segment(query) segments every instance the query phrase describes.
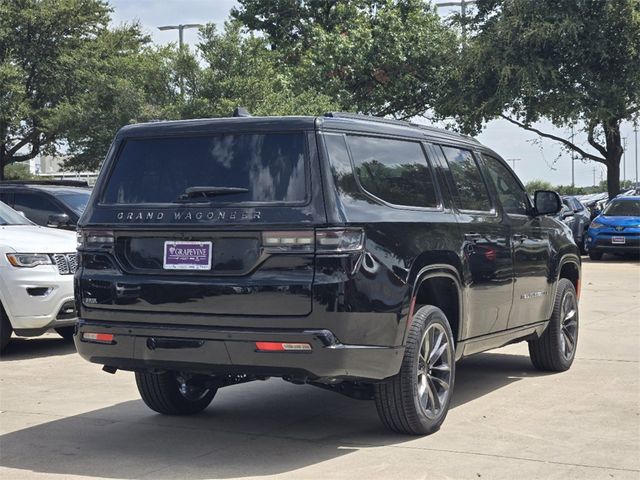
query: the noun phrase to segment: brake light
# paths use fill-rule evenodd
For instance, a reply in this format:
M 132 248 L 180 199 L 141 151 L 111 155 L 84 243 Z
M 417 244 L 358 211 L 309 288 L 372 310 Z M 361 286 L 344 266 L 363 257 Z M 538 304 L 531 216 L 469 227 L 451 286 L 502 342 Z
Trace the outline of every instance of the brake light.
M 311 345 L 307 343 L 300 343 L 278 342 L 257 342 L 255 343 L 257 351 L 267 352 L 290 351 L 311 351 L 312 349 Z
M 77 246 L 80 247 L 99 248 L 106 247 L 110 247 L 114 245 L 114 235 L 113 231 L 103 230 L 77 230 Z
M 85 332 L 82 335 L 82 340 L 87 342 L 100 343 L 110 344 L 114 343 L 114 334 L 99 333 Z
M 359 228 L 332 229 L 318 229 L 316 232 L 316 248 L 319 253 L 325 253 L 335 252 L 339 253 L 352 252 L 356 252 L 362 250 L 364 245 L 364 231 Z
M 314 231 L 273 231 L 269 232 L 263 232 L 262 239 L 263 247 L 267 250 L 280 252 L 283 251 L 313 251 L 314 235 Z

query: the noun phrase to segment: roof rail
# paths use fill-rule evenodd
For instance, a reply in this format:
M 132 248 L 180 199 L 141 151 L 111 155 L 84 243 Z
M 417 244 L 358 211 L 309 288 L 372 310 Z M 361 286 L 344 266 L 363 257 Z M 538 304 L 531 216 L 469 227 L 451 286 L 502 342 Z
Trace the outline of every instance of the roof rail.
M 4 180 L 0 181 L 0 185 L 42 185 L 59 186 L 82 187 L 89 187 L 88 182 L 83 180 Z
M 474 142 L 478 142 L 475 138 L 453 131 L 443 129 L 436 127 L 419 124 L 403 120 L 390 119 L 382 117 L 378 117 L 370 115 L 360 114 L 345 112 L 327 112 L 323 116 L 333 118 L 341 118 L 376 122 L 415 128 L 441 134 L 444 132 L 451 135 L 461 137 Z
M 416 126 L 410 122 L 402 120 L 391 119 L 369 115 L 346 112 L 328 112 L 324 114 L 325 117 L 334 118 L 340 118 L 360 120 L 376 122 L 390 124 L 405 126 Z

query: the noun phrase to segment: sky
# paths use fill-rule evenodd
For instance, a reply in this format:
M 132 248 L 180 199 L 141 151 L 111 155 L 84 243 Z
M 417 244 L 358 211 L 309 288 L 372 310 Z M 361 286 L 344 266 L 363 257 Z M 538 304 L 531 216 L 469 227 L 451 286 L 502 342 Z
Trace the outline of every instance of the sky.
M 517 159 L 509 162 L 523 182 L 538 179 L 546 180 L 555 185 L 571 185 L 571 157 L 569 153 L 562 152 L 557 142 L 540 138 L 536 134 L 526 131 L 503 120 L 496 120 L 488 123 L 477 139 L 500 154 L 505 159 Z M 234 0 L 109 0 L 113 8 L 112 23 L 116 25 L 125 22 L 139 21 L 155 43 L 162 44 L 178 41 L 178 30 L 158 31 L 158 26 L 194 23 L 216 23 L 220 28 L 228 17 L 230 9 L 238 3 Z M 576 186 L 590 186 L 599 181 L 606 178 L 604 166 L 598 163 L 575 160 L 574 165 Z M 636 178 L 636 160 L 639 155 L 635 147 L 636 143 L 632 124 L 622 124 L 622 136 L 627 138 L 626 167 L 626 175 L 621 174 L 621 178 L 632 179 Z M 548 122 L 541 122 L 534 126 L 545 132 L 567 137 L 570 132 L 557 129 Z M 184 30 L 184 42 L 193 47 L 198 42 L 198 29 Z M 575 134 L 576 143 L 589 152 L 595 153 L 587 143 L 586 135 Z M 452 10 L 443 8 L 440 13 L 446 15 Z M 556 158 L 561 152 L 563 156 L 556 162 Z

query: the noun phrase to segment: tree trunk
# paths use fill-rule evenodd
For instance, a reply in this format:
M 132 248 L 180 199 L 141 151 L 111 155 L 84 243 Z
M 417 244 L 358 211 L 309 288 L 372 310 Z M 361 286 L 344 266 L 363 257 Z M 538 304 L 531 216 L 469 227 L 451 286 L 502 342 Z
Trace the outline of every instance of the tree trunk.
M 0 144 L 0 181 L 4 180 L 5 178 L 4 174 L 5 162 L 5 143 L 3 142 L 1 143 Z
M 623 153 L 622 140 L 620 132 L 620 121 L 617 119 L 611 119 L 603 123 L 605 135 L 606 153 L 607 177 L 607 189 L 610 200 L 620 193 L 620 163 Z
M 620 156 L 614 157 L 616 156 L 611 156 L 615 158 L 607 158 L 607 188 L 608 194 L 610 199 L 616 197 L 620 192 Z

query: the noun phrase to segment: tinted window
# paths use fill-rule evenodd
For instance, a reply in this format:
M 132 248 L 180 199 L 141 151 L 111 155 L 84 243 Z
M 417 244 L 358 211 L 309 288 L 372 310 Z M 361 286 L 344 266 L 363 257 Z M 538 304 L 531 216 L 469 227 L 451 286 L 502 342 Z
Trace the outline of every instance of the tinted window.
M 453 190 L 453 194 L 460 209 L 467 210 L 490 211 L 491 207 L 490 197 L 477 164 L 470 151 L 451 147 L 442 147 L 445 156 L 454 180 Z
M 483 158 L 491 179 L 494 185 L 500 201 L 506 213 L 526 215 L 530 206 L 526 191 L 522 188 L 513 174 L 508 168 L 495 158 L 483 154 Z
M 176 201 L 190 186 L 247 188 L 247 192 L 210 196 L 211 203 L 270 202 L 303 202 L 306 197 L 306 177 L 305 142 L 303 133 L 284 134 L 237 134 L 128 140 L 120 152 L 103 197 L 103 202 L 124 204 L 143 203 L 168 203 Z
M 332 134 L 325 134 L 324 138 L 331 166 L 332 173 L 336 187 L 343 192 L 352 193 L 359 190 L 354 177 L 351 163 L 348 152 L 344 135 Z
M 349 136 L 348 141 L 354 163 L 356 174 L 363 188 L 370 193 L 383 200 L 392 204 L 399 205 L 423 207 L 436 207 L 437 203 L 432 174 L 421 146 L 418 142 L 356 136 Z
M 56 205 L 53 201 L 42 194 L 32 193 L 20 193 L 16 192 L 14 195 L 14 209 L 23 212 L 25 216 L 34 222 L 40 225 L 47 226 L 49 215 L 58 215 L 64 213 L 61 208 Z
M 77 193 L 66 193 L 56 194 L 57 198 L 68 206 L 72 210 L 79 215 L 81 215 L 86 207 L 90 194 L 89 192 L 79 192 Z

